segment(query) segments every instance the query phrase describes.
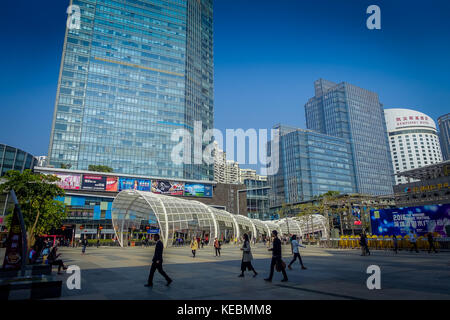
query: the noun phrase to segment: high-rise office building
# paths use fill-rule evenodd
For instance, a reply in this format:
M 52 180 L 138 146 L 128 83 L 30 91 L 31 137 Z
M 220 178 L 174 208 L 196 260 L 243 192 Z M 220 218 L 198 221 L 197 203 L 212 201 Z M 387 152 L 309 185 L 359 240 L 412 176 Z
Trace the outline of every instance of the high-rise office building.
M 450 160 L 450 113 L 447 114 L 442 116 L 438 118 L 439 130 L 440 143 L 444 161 L 445 160 Z
M 326 80 L 320 79 L 315 82 L 315 96 L 309 100 L 305 106 L 307 128 L 325 134 L 348 139 L 350 142 L 356 178 L 356 185 L 358 193 L 375 195 L 392 194 L 394 181 L 384 116 L 383 108 L 376 93 L 358 87 L 345 82 L 337 84 Z
M 356 185 L 351 147 L 349 139 L 326 135 L 317 132 L 278 125 L 273 129 L 278 129 L 280 137 L 278 148 L 278 157 L 273 160 L 279 169 L 275 174 L 267 176 L 270 196 L 270 207 L 280 206 L 285 203 L 295 203 L 312 200 L 314 196 L 318 196 L 329 191 L 338 191 L 343 194 L 356 193 Z M 269 154 L 273 151 L 269 142 L 268 149 Z
M 80 28 L 67 28 L 65 38 L 48 156 L 50 165 L 70 164 L 72 169 L 87 169 L 89 165 L 108 165 L 118 173 L 201 180 L 213 180 L 213 166 L 199 163 L 193 159 L 203 157 L 192 151 L 190 163 L 176 164 L 171 159 L 172 149 L 181 142 L 171 140 L 172 133 L 178 129 L 185 129 L 192 134 L 196 125 L 200 123 L 203 131 L 213 128 L 213 0 L 72 0 L 71 5 L 79 7 L 81 15 Z
M 435 122 L 430 117 L 423 113 L 412 110 L 395 108 L 397 109 L 385 109 L 385 116 L 392 160 L 394 172 L 395 174 L 412 169 L 442 162 L 442 155 Z M 396 184 L 408 183 L 407 178 L 396 175 L 395 180 Z

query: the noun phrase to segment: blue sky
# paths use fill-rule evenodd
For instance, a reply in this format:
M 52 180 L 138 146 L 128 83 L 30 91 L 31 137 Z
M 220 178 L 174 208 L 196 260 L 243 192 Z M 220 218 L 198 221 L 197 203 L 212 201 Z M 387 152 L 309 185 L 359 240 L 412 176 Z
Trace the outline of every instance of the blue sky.
M 217 129 L 236 128 L 271 128 L 276 122 L 301 127 L 305 127 L 304 104 L 313 94 L 313 80 L 324 78 L 337 82 L 346 81 L 378 93 L 385 107 L 404 107 L 419 110 L 435 118 L 450 111 L 450 1 L 308 0 L 215 0 L 215 120 Z M 16 0 L 3 3 L 0 22 L 0 35 L 2 40 L 0 90 L 1 121 L 0 130 L 0 142 L 15 146 L 37 155 L 46 155 L 48 146 L 65 28 L 67 0 L 51 0 L 33 1 Z M 379 5 L 382 12 L 382 30 L 371 31 L 366 28 L 366 8 L 373 3 Z

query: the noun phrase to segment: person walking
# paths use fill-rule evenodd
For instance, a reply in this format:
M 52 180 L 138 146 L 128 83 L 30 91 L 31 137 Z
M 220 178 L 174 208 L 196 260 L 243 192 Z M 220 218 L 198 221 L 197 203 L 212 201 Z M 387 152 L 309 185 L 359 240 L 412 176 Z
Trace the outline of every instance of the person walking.
M 417 245 L 417 242 L 415 233 L 411 230 L 410 229 L 409 235 L 409 239 L 411 246 L 410 251 L 411 251 L 415 250 L 417 254 L 418 253 L 419 253 Z
M 434 238 L 432 233 L 430 232 L 429 231 L 427 238 L 428 238 L 429 248 L 428 253 L 431 253 L 431 249 L 432 250 L 435 252 L 433 253 L 437 253 L 437 251 L 434 244 Z
M 243 255 L 241 265 L 241 273 L 238 277 L 244 277 L 244 273 L 247 268 L 249 272 L 250 271 L 253 271 L 254 275 L 255 278 L 258 274 L 252 265 L 251 261 L 253 260 L 253 256 L 252 256 L 250 243 L 249 238 L 247 234 L 244 234 L 244 243 L 241 249 L 243 251 Z
M 394 233 L 393 238 L 393 242 L 395 254 L 398 254 L 398 239 L 396 235 Z
M 197 249 L 198 249 L 198 242 L 196 238 L 194 237 L 191 242 L 190 246 L 192 251 L 193 257 L 194 258 L 195 258 Z
M 268 278 L 264 279 L 266 281 L 271 282 L 272 280 L 275 266 L 277 265 L 277 270 L 279 270 L 282 272 L 283 276 L 282 282 L 287 282 L 288 278 L 284 267 L 283 266 L 282 255 L 282 251 L 281 240 L 277 237 L 278 233 L 276 230 L 272 230 L 273 244 L 273 248 L 271 248 L 267 251 L 272 251 L 272 258 L 270 268 L 270 274 Z
M 371 255 L 371 254 L 368 247 L 368 242 L 367 237 L 365 231 L 363 231 L 360 238 L 360 244 L 362 252 L 361 256 L 366 256 L 366 254 Z
M 82 251 L 83 256 L 85 253 L 88 242 L 86 238 L 83 237 L 82 241 L 81 239 Z
M 220 257 L 221 256 L 220 249 L 221 251 L 221 246 L 219 241 L 216 237 L 214 243 L 215 252 L 215 256 L 217 257 L 218 256 Z
M 296 235 L 293 235 L 291 239 L 292 251 L 293 255 L 294 255 L 293 259 L 289 264 L 288 266 L 289 270 L 292 270 L 292 265 L 297 259 L 298 257 L 301 267 L 302 271 L 307 269 L 303 264 L 302 259 L 299 252 L 299 247 L 304 247 L 297 239 Z
M 165 272 L 163 269 L 163 252 L 164 246 L 160 238 L 159 234 L 156 234 L 155 237 L 156 244 L 154 256 L 152 260 L 152 264 L 149 275 L 147 285 L 146 283 L 145 287 L 152 287 L 153 285 L 153 280 L 154 274 L 156 270 L 164 277 L 167 282 L 166 286 L 169 286 L 173 281 Z

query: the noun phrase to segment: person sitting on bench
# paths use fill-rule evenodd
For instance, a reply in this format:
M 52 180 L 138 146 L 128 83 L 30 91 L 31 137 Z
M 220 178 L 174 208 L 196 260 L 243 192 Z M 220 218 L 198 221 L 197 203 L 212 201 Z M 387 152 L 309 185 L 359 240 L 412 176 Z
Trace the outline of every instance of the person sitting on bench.
M 61 274 L 61 268 L 63 268 L 63 270 L 66 270 L 67 268 L 64 264 L 62 260 L 57 258 L 61 255 L 56 253 L 58 248 L 56 245 L 51 251 L 47 259 L 49 265 L 53 266 L 54 265 L 58 265 L 58 274 Z

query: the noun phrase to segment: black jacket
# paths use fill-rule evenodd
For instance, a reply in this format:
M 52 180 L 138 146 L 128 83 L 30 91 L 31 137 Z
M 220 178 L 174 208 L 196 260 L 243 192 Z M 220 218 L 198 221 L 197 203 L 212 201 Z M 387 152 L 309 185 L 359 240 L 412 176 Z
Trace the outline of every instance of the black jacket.
M 281 240 L 279 238 L 275 238 L 273 242 L 273 246 L 272 255 L 274 257 L 280 257 L 281 259 L 282 253 Z
M 160 261 L 161 264 L 163 260 L 163 252 L 164 246 L 163 248 L 163 244 L 160 240 L 156 243 L 155 254 L 154 252 L 153 262 Z

